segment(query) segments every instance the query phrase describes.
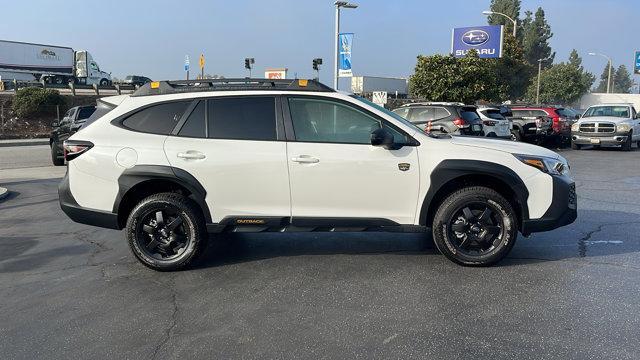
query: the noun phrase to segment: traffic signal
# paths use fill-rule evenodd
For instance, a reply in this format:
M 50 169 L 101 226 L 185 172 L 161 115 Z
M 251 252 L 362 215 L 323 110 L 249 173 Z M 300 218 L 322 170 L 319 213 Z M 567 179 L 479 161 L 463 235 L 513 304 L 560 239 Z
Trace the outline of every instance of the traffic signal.
M 320 58 L 316 58 L 314 59 L 313 60 L 313 69 L 317 71 L 319 71 L 319 65 L 322 65 L 322 59 Z
M 255 63 L 255 62 L 254 58 L 245 58 L 245 68 L 249 70 L 251 70 L 252 66 L 251 65 Z

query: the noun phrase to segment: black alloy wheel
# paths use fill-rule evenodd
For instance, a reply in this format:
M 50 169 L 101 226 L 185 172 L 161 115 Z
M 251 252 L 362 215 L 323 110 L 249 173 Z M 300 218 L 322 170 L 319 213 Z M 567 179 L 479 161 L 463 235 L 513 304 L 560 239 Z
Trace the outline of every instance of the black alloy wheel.
M 486 254 L 496 249 L 496 243 L 499 243 L 502 239 L 504 225 L 501 217 L 497 216 L 497 211 L 491 203 L 478 202 L 474 202 L 464 205 L 453 213 L 449 220 L 448 225 L 449 237 L 454 240 L 454 245 L 458 251 L 471 256 L 477 255 Z
M 146 266 L 155 270 L 164 271 L 180 270 L 190 265 L 204 251 L 208 237 L 201 209 L 194 201 L 178 193 L 160 193 L 149 196 L 136 205 L 129 215 L 126 226 L 126 237 L 133 254 Z
M 468 266 L 487 266 L 497 263 L 509 253 L 516 241 L 518 229 L 518 218 L 510 202 L 502 195 L 493 189 L 482 186 L 469 186 L 456 191 L 448 195 L 440 204 L 433 218 L 432 229 L 434 243 L 440 252 L 455 263 Z

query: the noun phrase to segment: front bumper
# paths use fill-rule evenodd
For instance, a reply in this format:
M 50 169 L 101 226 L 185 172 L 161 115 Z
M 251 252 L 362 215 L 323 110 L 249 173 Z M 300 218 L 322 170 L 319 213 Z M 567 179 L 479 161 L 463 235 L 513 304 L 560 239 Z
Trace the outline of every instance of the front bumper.
M 60 206 L 63 211 L 69 218 L 75 222 L 100 227 L 114 229 L 120 229 L 118 221 L 118 214 L 99 210 L 86 208 L 79 205 L 73 196 L 70 190 L 68 172 L 67 172 L 64 177 L 58 188 Z
M 595 133 L 591 134 L 578 132 L 571 132 L 571 139 L 574 144 L 583 145 L 621 145 L 627 141 L 628 137 L 628 133 L 611 133 L 601 134 Z
M 551 230 L 573 223 L 577 217 L 577 197 L 575 183 L 572 179 L 566 176 L 552 176 L 553 180 L 553 195 L 552 202 L 549 208 L 541 218 L 533 219 L 523 220 L 521 231 L 525 236 L 535 232 L 542 232 Z

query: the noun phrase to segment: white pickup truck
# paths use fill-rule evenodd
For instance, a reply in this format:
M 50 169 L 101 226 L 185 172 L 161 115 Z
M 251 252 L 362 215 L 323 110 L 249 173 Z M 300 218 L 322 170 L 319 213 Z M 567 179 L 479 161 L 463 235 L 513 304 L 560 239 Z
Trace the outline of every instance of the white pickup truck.
M 573 124 L 571 130 L 571 142 L 573 150 L 578 150 L 584 145 L 591 145 L 595 146 L 606 145 L 620 145 L 623 151 L 630 151 L 633 143 L 640 145 L 640 121 L 639 116 L 632 104 L 625 103 L 619 104 L 602 104 L 591 106 L 585 111 L 580 120 Z

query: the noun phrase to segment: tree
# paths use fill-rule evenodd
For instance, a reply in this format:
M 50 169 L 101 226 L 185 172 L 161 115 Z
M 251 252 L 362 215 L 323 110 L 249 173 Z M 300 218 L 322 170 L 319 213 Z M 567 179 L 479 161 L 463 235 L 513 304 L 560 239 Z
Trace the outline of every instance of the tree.
M 511 34 L 505 34 L 503 52 L 503 57 L 498 59 L 491 59 L 494 63 L 494 71 L 500 84 L 499 89 L 499 96 L 500 100 L 519 100 L 523 99 L 531 78 L 534 74 L 534 68 L 525 61 L 522 49 L 519 45 L 519 42 L 514 39 Z
M 59 107 L 60 111 L 66 111 L 66 103 L 64 98 L 60 95 L 58 91 L 50 89 L 46 89 L 35 87 L 26 87 L 28 88 L 19 89 L 14 97 L 12 106 L 13 110 L 18 117 L 28 117 L 49 116 L 56 115 L 56 108 Z
M 523 46 L 524 56 L 527 62 L 532 65 L 537 67 L 539 58 L 543 60 L 543 67 L 547 68 L 552 64 L 555 57 L 555 52 L 553 52 L 549 44 L 549 40 L 553 35 L 549 25 L 546 20 L 544 11 L 540 6 L 532 19 L 531 13 L 527 11 L 525 20 L 523 22 L 524 28 L 523 41 Z
M 490 11 L 502 13 L 517 21 L 519 19 L 521 6 L 521 0 L 491 0 Z M 508 19 L 501 15 L 490 15 L 488 18 L 488 23 L 491 25 L 505 25 L 505 33 L 512 34 L 513 28 L 513 23 Z M 522 29 L 518 28 L 518 32 Z
M 606 93 L 607 89 L 607 84 L 609 77 L 609 63 L 607 62 L 600 77 L 600 81 L 594 92 L 601 93 Z M 611 71 L 611 80 L 613 86 L 614 75 L 615 75 L 613 68 Z
M 630 93 L 631 89 L 633 85 L 633 81 L 630 74 L 625 65 L 620 65 L 613 76 L 613 87 L 612 92 L 617 93 Z
M 451 55 L 418 56 L 414 74 L 410 78 L 410 91 L 415 96 L 434 101 L 457 101 L 471 104 L 480 99 L 491 101 L 498 100 L 498 93 L 499 85 L 493 69 L 494 65 L 491 61 L 479 58 L 476 51 L 471 51 L 463 58 L 457 58 Z
M 568 61 L 553 65 L 541 73 L 540 80 L 540 102 L 545 103 L 571 104 L 575 102 L 588 91 L 595 79 L 593 75 L 585 71 L 581 65 L 582 60 L 574 49 L 571 54 Z M 527 91 L 527 99 L 530 101 L 536 101 L 537 77 L 533 77 Z

